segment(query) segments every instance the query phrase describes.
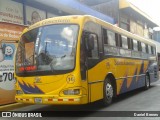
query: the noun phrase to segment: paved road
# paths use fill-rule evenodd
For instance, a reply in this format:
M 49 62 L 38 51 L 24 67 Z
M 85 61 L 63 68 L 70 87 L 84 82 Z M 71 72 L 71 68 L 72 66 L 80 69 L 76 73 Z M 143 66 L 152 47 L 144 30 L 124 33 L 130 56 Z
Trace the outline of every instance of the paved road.
M 100 118 L 100 119 L 119 120 L 121 120 L 121 118 L 117 118 L 110 117 L 112 118 L 106 117 L 99 117 L 99 118 L 95 117 L 93 118 L 96 114 L 99 115 L 99 113 L 105 113 L 105 111 L 107 115 L 107 111 L 160 111 L 160 80 L 152 84 L 151 88 L 148 90 L 139 89 L 119 96 L 113 102 L 110 106 L 106 107 L 100 106 L 98 102 L 88 105 L 80 106 L 63 106 L 45 105 L 33 105 L 21 108 L 14 110 L 15 111 L 56 111 L 86 111 L 85 115 L 84 113 L 84 117 L 78 118 L 63 118 L 66 119 L 93 119 L 91 120 L 95 119 L 96 120 Z M 150 118 L 143 117 L 142 119 L 146 120 L 151 119 L 156 120 L 160 120 L 160 117 L 157 118 L 150 117 Z M 122 119 L 125 120 L 131 119 L 127 117 L 126 117 Z M 137 120 L 140 118 L 134 117 L 133 120 Z M 63 117 L 63 113 L 65 112 L 61 112 L 61 114 Z M 113 112 L 113 114 L 117 114 L 115 113 Z M 91 111 L 89 112 L 87 112 L 87 111 Z M 63 119 L 62 117 L 60 118 Z M 160 114 L 158 115 L 160 116 Z M 100 111 L 102 112 L 99 112 Z

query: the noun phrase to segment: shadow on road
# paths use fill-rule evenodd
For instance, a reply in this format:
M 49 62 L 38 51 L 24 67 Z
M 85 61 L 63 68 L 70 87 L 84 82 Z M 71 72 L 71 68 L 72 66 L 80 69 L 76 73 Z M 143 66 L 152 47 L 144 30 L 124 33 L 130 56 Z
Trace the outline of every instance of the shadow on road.
M 124 93 L 118 96 L 114 99 L 112 104 L 114 104 L 122 101 L 130 98 L 142 93 L 145 92 L 149 91 L 155 87 L 153 84 L 152 86 L 149 86 L 151 87 L 147 90 L 144 89 L 146 88 L 141 88 L 131 91 Z
M 118 96 L 114 99 L 112 104 L 108 106 L 103 106 L 101 103 L 101 101 L 98 101 L 90 104 L 84 105 L 50 105 L 46 106 L 36 109 L 32 110 L 35 111 L 44 113 L 42 114 L 46 116 L 64 117 L 89 117 L 87 116 L 93 117 L 97 117 L 108 116 L 106 117 L 112 116 L 112 117 L 117 114 L 117 115 L 121 114 L 120 112 L 123 114 L 126 114 L 125 111 L 117 111 L 112 112 L 110 109 L 113 106 L 119 103 L 136 96 L 137 95 L 146 93 L 151 91 L 155 88 L 154 84 L 149 90 L 144 90 L 144 88 L 142 88 L 129 92 L 122 94 Z
M 106 111 L 111 111 L 108 109 L 106 109 L 108 107 L 108 108 L 112 106 L 113 105 L 128 99 L 144 92 L 146 92 L 151 90 L 156 86 L 150 86 L 152 87 L 148 90 L 147 91 L 142 88 L 129 92 L 122 94 L 118 96 L 114 99 L 112 104 L 108 106 L 103 106 L 101 103 L 101 100 L 96 102 L 85 105 L 71 105 L 73 106 L 69 105 L 52 105 L 46 106 L 36 110 L 34 111 L 48 111 L 61 112 L 63 116 L 63 112 L 64 113 L 66 114 L 66 111 L 68 115 L 69 112 L 80 112 L 82 113 L 83 111 L 83 114 L 91 113 L 99 111 L 103 111 L 105 108 L 105 112 Z

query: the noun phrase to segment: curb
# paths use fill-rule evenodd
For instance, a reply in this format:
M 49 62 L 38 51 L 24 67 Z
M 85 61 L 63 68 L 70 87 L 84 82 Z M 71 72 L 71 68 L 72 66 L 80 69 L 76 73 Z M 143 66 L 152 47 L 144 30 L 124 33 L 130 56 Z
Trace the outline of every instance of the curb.
M 14 104 L 4 105 L 0 106 L 0 111 L 8 111 L 12 110 L 23 107 L 28 106 L 32 105 L 31 104 L 27 104 L 19 103 L 12 103 Z

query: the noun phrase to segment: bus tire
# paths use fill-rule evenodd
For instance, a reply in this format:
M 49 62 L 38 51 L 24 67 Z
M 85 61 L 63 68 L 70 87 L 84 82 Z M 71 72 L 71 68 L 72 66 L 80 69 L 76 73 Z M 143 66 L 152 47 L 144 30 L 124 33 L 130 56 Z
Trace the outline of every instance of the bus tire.
M 111 82 L 110 78 L 106 78 L 105 82 L 104 80 L 103 94 L 103 105 L 106 106 L 110 105 L 112 102 L 114 95 L 114 91 L 113 84 Z
M 150 80 L 148 72 L 145 76 L 145 88 L 144 86 L 145 90 L 148 90 L 150 87 Z

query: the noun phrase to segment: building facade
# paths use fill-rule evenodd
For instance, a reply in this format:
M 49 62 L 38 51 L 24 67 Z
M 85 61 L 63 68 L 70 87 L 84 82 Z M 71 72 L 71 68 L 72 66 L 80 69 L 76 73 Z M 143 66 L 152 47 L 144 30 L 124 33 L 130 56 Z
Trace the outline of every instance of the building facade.
M 117 25 L 122 28 L 134 34 L 136 34 L 143 37 L 151 39 L 155 39 L 153 37 L 153 28 L 158 26 L 159 25 L 146 14 L 139 9 L 131 3 L 126 0 L 101 0 L 101 3 L 95 4 L 97 5 L 91 4 L 89 4 L 89 0 L 82 0 L 80 1 L 84 4 L 91 5 L 90 7 L 109 16 L 110 16 L 115 19 Z
M 158 42 L 160 43 L 160 30 L 154 30 L 153 35 L 153 39 Z

